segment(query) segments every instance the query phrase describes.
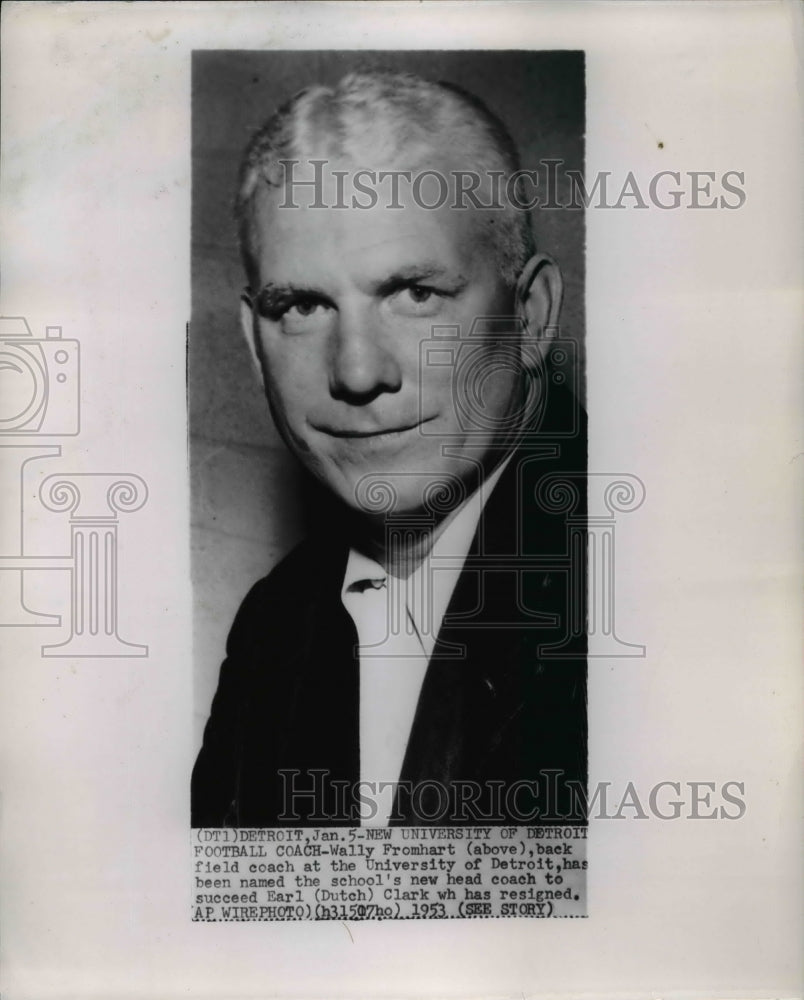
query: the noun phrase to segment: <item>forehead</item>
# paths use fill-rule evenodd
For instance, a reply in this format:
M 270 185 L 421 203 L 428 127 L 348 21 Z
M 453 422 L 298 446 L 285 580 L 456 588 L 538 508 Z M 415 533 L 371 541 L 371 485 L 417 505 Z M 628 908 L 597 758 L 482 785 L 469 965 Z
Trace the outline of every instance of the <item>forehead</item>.
M 353 203 L 355 172 L 354 164 L 330 164 L 319 170 L 317 187 L 297 185 L 291 190 L 260 185 L 252 205 L 252 229 L 255 257 L 262 281 L 297 281 L 317 270 L 353 269 L 367 276 L 426 260 L 467 275 L 496 270 L 479 212 L 471 208 L 453 209 L 452 190 L 442 207 L 426 208 L 439 200 L 438 181 L 426 177 L 415 193 L 410 181 L 399 175 L 396 195 L 390 177 L 380 180 L 378 171 L 361 179 L 362 184 L 377 193 L 376 204 L 363 208 L 370 200 L 364 191 L 356 193 L 358 204 Z M 296 171 L 294 178 L 312 179 L 312 170 Z M 449 178 L 448 168 L 440 168 L 444 178 Z

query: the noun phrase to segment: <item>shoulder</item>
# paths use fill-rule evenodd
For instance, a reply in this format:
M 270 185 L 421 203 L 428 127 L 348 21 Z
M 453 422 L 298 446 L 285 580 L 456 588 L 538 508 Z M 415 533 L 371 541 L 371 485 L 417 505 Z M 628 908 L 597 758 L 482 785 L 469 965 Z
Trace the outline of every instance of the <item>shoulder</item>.
M 263 598 L 283 593 L 287 588 L 299 586 L 302 582 L 314 563 L 314 548 L 311 539 L 306 539 L 295 547 L 274 566 L 269 573 L 257 581 L 247 593 L 241 604 L 239 613 L 246 613 L 261 603 Z
M 345 564 L 345 552 L 319 538 L 310 537 L 299 544 L 266 575 L 253 585 L 242 601 L 234 620 L 227 644 L 228 653 L 248 642 L 255 632 L 264 635 L 266 627 L 281 629 L 283 625 L 298 621 L 300 609 L 315 600 L 323 585 L 339 583 Z

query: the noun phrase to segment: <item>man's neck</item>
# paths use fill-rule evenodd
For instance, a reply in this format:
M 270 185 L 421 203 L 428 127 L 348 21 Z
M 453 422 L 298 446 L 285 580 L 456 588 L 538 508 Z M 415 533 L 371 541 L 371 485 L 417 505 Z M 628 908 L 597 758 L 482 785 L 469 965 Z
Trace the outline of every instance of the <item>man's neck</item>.
M 477 482 L 469 496 L 460 504 L 432 523 L 417 525 L 408 521 L 399 532 L 390 531 L 387 521 L 367 523 L 361 523 L 353 540 L 353 546 L 383 567 L 387 573 L 399 579 L 405 579 L 415 572 L 430 554 L 439 539 L 481 491 L 479 513 L 498 481 L 509 459 L 509 454 Z
M 406 526 L 404 531 L 397 537 L 395 533 L 383 530 L 382 538 L 377 534 L 369 535 L 365 540 L 365 554 L 381 565 L 387 573 L 400 579 L 405 579 L 415 572 L 430 553 L 437 540 L 462 507 L 462 505 L 441 519 L 437 524 L 419 527 Z

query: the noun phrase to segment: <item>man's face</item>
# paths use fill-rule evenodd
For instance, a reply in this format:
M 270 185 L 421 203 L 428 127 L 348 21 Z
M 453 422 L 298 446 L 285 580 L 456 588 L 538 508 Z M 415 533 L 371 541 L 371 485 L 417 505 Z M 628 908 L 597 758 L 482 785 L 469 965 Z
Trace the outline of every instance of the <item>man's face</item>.
M 401 194 L 403 208 L 343 209 L 280 206 L 283 195 L 263 188 L 256 200 L 254 224 L 258 235 L 258 287 L 253 289 L 253 332 L 271 409 L 282 437 L 303 464 L 351 508 L 371 512 L 371 484 L 390 483 L 396 513 L 419 511 L 433 485 L 458 479 L 470 489 L 481 465 L 487 468 L 502 456 L 495 448 L 507 418 L 519 406 L 520 374 L 511 364 L 512 336 L 470 334 L 476 318 L 513 315 L 513 293 L 502 283 L 489 251 L 478 238 L 482 231 L 473 210 L 423 209 Z M 443 351 L 427 351 L 435 327 L 458 327 L 459 340 L 447 342 L 456 366 Z M 470 394 L 479 390 L 480 422 L 473 421 Z M 461 351 L 465 362 L 471 384 L 461 375 Z

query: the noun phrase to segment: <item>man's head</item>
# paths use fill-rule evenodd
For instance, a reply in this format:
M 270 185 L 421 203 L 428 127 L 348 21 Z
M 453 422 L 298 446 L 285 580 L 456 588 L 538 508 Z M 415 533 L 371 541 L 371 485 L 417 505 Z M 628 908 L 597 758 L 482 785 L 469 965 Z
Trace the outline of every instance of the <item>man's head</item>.
M 396 512 L 418 512 L 441 483 L 458 498 L 501 459 L 525 413 L 524 371 L 538 354 L 545 329 L 556 325 L 561 293 L 560 275 L 550 259 L 535 254 L 528 217 L 506 199 L 507 181 L 518 169 L 516 150 L 504 127 L 477 99 L 453 87 L 398 73 L 347 76 L 335 88 L 314 87 L 296 96 L 255 136 L 244 159 L 237 205 L 242 250 L 250 284 L 243 306 L 243 325 L 262 375 L 274 418 L 284 439 L 303 464 L 350 507 L 370 511 L 370 486 L 384 480 L 396 496 Z

